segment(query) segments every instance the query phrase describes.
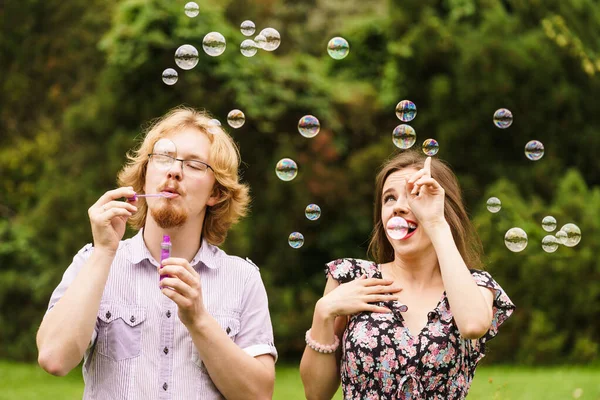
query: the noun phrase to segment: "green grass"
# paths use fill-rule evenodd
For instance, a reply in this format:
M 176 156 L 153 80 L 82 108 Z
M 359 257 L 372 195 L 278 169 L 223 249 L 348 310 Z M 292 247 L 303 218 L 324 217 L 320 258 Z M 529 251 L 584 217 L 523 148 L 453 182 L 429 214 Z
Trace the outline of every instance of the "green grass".
M 600 400 L 600 368 L 571 367 L 548 368 L 495 367 L 479 367 L 468 398 L 470 400 L 554 400 L 565 400 L 578 398 L 584 400 Z M 69 400 L 81 399 L 83 391 L 83 383 L 80 367 L 65 377 L 60 378 L 49 375 L 36 365 L 4 361 L 0 361 L 0 400 L 23 400 L 52 399 Z M 296 365 L 278 365 L 274 400 L 304 400 L 302 385 Z M 338 400 L 342 398 L 339 391 L 334 399 Z M 579 388 L 581 397 L 573 396 Z

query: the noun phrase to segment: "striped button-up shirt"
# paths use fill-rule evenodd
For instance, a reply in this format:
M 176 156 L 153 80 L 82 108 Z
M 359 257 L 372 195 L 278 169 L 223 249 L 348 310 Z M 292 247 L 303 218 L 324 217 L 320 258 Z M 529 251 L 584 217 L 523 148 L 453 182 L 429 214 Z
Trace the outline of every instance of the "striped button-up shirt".
M 132 238 L 122 241 L 112 264 L 99 309 L 94 334 L 84 357 L 83 374 L 85 383 L 84 400 L 91 399 L 105 400 L 118 399 L 136 400 L 165 399 L 199 400 L 223 398 L 209 376 L 189 333 L 178 317 L 177 305 L 161 293 L 159 286 L 158 263 L 151 255 L 140 232 Z M 190 264 L 200 275 L 204 305 L 231 339 L 252 357 L 267 354 L 277 357 L 268 307 L 267 295 L 257 267 L 251 261 L 228 255 L 217 247 L 203 241 L 200 249 Z M 63 295 L 93 251 L 93 245 L 89 244 L 78 252 L 50 299 L 48 313 Z

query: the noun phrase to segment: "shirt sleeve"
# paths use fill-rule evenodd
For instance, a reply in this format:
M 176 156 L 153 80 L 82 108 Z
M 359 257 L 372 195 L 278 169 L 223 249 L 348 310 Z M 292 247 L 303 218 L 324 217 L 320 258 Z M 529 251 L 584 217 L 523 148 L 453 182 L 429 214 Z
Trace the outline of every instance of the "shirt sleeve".
M 362 276 L 365 272 L 356 259 L 348 258 L 343 258 L 331 261 L 327 263 L 325 269 L 325 273 L 326 277 L 330 276 L 340 283 L 340 284 L 349 282 Z
M 493 290 L 494 294 L 493 309 L 493 317 L 491 326 L 487 333 L 482 337 L 473 342 L 473 350 L 475 353 L 475 361 L 478 362 L 485 354 L 485 347 L 486 343 L 497 335 L 499 327 L 508 319 L 515 310 L 515 306 L 501 286 L 496 282 L 488 272 L 479 270 L 471 270 L 471 273 L 478 286 L 486 287 Z
M 258 270 L 254 270 L 250 276 L 247 283 L 243 299 L 242 311 L 240 319 L 240 330 L 235 340 L 236 344 L 253 357 L 266 354 L 271 354 L 277 362 L 278 354 L 274 344 L 274 338 L 271 320 L 268 305 L 268 300 L 267 293 Z
M 74 257 L 72 262 L 66 270 L 59 285 L 55 289 L 52 294 L 49 303 L 48 308 L 45 314 L 48 314 L 65 293 L 89 258 L 93 250 L 93 245 L 90 243 L 83 247 Z M 88 351 L 95 342 L 98 332 L 98 327 L 96 323 L 88 348 Z

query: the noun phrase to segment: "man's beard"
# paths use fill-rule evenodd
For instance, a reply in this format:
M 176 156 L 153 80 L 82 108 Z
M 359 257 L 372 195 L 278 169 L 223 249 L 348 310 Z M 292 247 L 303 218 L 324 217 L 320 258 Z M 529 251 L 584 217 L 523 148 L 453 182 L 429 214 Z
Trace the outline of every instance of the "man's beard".
M 156 222 L 160 228 L 167 229 L 182 226 L 187 220 L 187 214 L 181 207 L 170 204 L 162 205 L 156 208 L 151 208 L 150 211 L 152 217 Z

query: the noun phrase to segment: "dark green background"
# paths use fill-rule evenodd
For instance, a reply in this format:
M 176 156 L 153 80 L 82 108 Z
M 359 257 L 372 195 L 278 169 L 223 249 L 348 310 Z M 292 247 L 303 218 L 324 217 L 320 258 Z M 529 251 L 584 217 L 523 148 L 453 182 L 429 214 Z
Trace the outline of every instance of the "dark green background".
M 364 257 L 372 219 L 374 175 L 383 161 L 397 150 L 390 139 L 393 128 L 400 123 L 393 112 L 397 102 L 408 98 L 416 103 L 419 113 L 411 124 L 417 132 L 417 146 L 429 137 L 440 142 L 439 157 L 451 163 L 463 186 L 466 202 L 484 243 L 486 267 L 519 307 L 489 347 L 487 361 L 535 364 L 598 362 L 600 351 L 600 166 L 596 155 L 600 149 L 600 6 L 594 0 L 431 0 L 199 1 L 200 16 L 189 19 L 183 12 L 185 1 L 131 0 L 9 0 L 2 3 L 0 131 L 0 358 L 31 360 L 36 357 L 34 336 L 51 294 L 76 251 L 92 239 L 86 210 L 101 194 L 115 186 L 116 174 L 148 121 L 181 104 L 207 109 L 225 124 L 227 112 L 235 108 L 245 111 L 246 123 L 240 130 L 228 129 L 241 147 L 243 180 L 252 185 L 252 214 L 231 232 L 224 248 L 259 264 L 268 293 L 277 346 L 284 360 L 297 360 L 304 347 L 303 334 L 310 325 L 313 308 L 324 287 L 323 263 L 339 257 Z M 251 18 L 259 28 L 275 27 L 283 38 L 279 49 L 247 58 L 239 54 L 240 22 Z M 584 236 L 577 248 L 562 247 L 550 255 L 541 250 L 543 216 L 554 215 L 561 226 L 570 221 L 580 226 Z M 187 42 L 200 50 L 200 61 L 192 71 L 179 70 L 179 82 L 167 87 L 160 79 L 163 69 L 174 66 L 174 49 Z M 529 246 L 521 253 L 510 253 L 503 244 L 504 232 L 517 225 L 529 233 Z M 217 30 L 227 37 L 227 49 L 221 57 L 211 58 L 200 49 L 203 36 Z M 278 180 L 273 172 L 277 160 L 292 157 L 300 166 L 298 177 L 289 183 Z M 319 117 L 322 127 L 318 136 L 309 140 L 297 133 L 297 121 L 306 113 Z M 328 40 L 339 35 L 350 41 L 351 53 L 343 60 L 332 60 L 325 51 Z M 533 163 L 523 155 L 524 144 L 533 138 L 543 142 L 547 151 L 541 160 Z M 495 109 L 506 107 L 514 113 L 514 124 L 504 131 L 491 123 Z M 307 240 L 299 251 L 288 247 L 287 236 L 293 231 L 301 231 Z M 303 216 L 308 203 L 320 204 L 323 216 L 313 223 Z M 504 206 L 498 214 L 489 214 L 484 205 L 489 196 L 500 197 Z

